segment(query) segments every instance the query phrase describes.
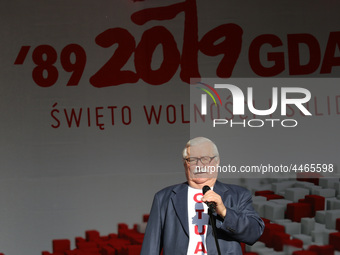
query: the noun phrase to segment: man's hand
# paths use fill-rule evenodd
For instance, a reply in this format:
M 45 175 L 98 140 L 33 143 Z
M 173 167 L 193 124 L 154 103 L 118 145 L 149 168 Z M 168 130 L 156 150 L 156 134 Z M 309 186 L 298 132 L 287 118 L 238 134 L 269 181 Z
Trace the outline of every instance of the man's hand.
M 216 213 L 222 217 L 223 218 L 225 218 L 227 211 L 226 207 L 225 207 L 221 198 L 218 194 L 211 190 L 210 190 L 205 193 L 205 194 L 202 198 L 202 202 L 212 202 L 216 203 Z

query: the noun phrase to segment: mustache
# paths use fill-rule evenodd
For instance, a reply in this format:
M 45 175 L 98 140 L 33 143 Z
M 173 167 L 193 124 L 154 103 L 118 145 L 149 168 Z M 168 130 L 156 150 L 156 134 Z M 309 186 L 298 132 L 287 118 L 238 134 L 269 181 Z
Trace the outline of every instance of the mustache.
M 193 169 L 193 174 L 202 174 L 211 173 L 209 174 L 216 172 L 217 168 L 216 170 L 216 166 L 196 166 L 194 170 Z

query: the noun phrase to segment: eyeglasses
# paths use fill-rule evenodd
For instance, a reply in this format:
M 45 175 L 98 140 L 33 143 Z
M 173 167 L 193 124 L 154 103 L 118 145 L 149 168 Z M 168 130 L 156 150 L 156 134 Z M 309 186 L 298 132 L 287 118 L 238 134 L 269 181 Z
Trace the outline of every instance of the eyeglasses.
M 205 156 L 200 158 L 194 157 L 186 158 L 184 159 L 188 164 L 193 165 L 197 165 L 199 160 L 203 165 L 206 165 L 210 164 L 213 159 L 217 157 L 215 156 L 211 157 L 207 156 Z

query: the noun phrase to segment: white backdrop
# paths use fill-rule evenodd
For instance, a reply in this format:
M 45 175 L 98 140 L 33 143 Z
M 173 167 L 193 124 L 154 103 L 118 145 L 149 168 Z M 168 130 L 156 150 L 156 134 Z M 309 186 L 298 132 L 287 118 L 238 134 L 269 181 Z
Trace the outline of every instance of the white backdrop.
M 327 77 L 339 77 L 340 18 L 338 12 L 340 5 L 337 1 L 281 1 L 274 4 L 270 0 L 250 1 L 192 1 L 167 1 L 146 0 L 138 3 L 131 0 L 75 1 L 33 1 L 14 0 L 2 2 L 0 27 L 2 32 L 0 87 L 1 151 L 0 189 L 0 251 L 8 255 L 24 254 L 32 255 L 51 248 L 51 240 L 83 236 L 85 230 L 95 229 L 104 234 L 116 232 L 117 223 L 125 222 L 131 225 L 141 221 L 142 215 L 149 212 L 154 193 L 161 188 L 184 180 L 181 158 L 181 150 L 190 136 L 190 87 L 188 80 L 191 76 L 214 77 L 222 76 L 216 70 L 220 64 L 224 76 L 228 70 L 232 78 L 269 76 L 276 78 Z M 221 156 L 232 158 L 234 152 L 224 150 L 237 147 L 248 162 L 281 162 L 286 150 L 297 157 L 302 154 L 303 163 L 319 154 L 321 160 L 338 163 L 339 98 L 340 90 L 335 86 L 327 92 L 321 84 L 313 93 L 332 97 L 330 114 L 315 117 L 319 122 L 316 136 L 321 136 L 323 143 L 308 136 L 302 137 L 308 130 L 308 124 L 286 134 L 277 131 L 273 139 L 284 148 L 275 158 L 271 157 L 272 149 L 265 133 L 248 129 L 237 129 L 216 143 L 222 146 Z M 267 146 L 256 146 L 256 153 L 245 153 L 238 144 L 252 144 L 254 135 Z M 235 24 L 227 27 L 215 39 L 211 31 L 224 24 Z M 290 147 L 289 139 L 299 135 L 301 144 Z M 198 42 L 206 36 L 207 40 L 204 47 Z M 145 14 L 138 11 L 160 7 Z M 107 38 L 95 40 L 106 31 Z M 222 65 L 225 52 L 228 63 Z M 152 108 L 154 112 L 152 120 L 148 120 Z M 114 56 L 107 69 L 104 65 Z M 93 78 L 100 69 L 104 72 Z M 311 145 L 319 149 L 313 152 Z M 228 139 L 228 148 L 223 139 Z M 322 122 L 332 124 L 325 127 Z M 72 76 L 74 80 L 67 86 Z

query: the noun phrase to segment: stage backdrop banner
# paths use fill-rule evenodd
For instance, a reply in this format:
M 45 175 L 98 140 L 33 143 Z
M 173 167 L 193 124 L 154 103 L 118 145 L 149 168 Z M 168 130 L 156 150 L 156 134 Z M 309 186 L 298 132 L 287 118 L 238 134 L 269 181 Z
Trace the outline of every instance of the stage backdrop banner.
M 124 222 L 130 224 L 142 222 L 142 215 L 149 212 L 154 193 L 163 187 L 185 181 L 181 152 L 187 140 L 195 136 L 206 136 L 214 140 L 220 149 L 221 162 L 226 166 L 259 166 L 301 164 L 326 164 L 335 168 L 331 175 L 336 177 L 339 164 L 340 92 L 339 86 L 340 62 L 340 3 L 336 1 L 252 1 L 182 0 L 176 1 L 134 0 L 72 1 L 13 0 L 3 2 L 1 10 L 1 30 L 0 117 L 1 121 L 0 220 L 0 251 L 8 255 L 26 254 L 35 255 L 44 250 L 51 251 L 51 240 L 66 238 L 72 240 L 90 229 L 96 229 L 103 235 L 117 232 L 117 223 Z M 274 116 L 257 118 L 246 103 L 244 115 L 233 112 L 236 108 L 235 95 L 228 89 L 219 88 L 217 92 L 222 95 L 219 114 L 212 98 L 201 89 L 211 90 L 204 83 L 214 87 L 217 83 L 232 84 L 241 89 L 246 101 L 249 87 L 253 87 L 256 110 L 268 110 L 276 94 L 278 98 Z M 282 87 L 305 88 L 292 94 L 293 99 L 311 96 L 299 108 L 293 106 L 282 116 Z M 195 124 L 202 122 L 202 94 L 207 95 L 207 110 L 218 118 L 207 114 L 206 129 L 196 128 Z M 223 173 L 224 178 L 233 182 L 251 176 L 246 174 L 236 176 Z M 247 114 L 246 123 L 230 127 L 230 120 L 242 122 Z M 313 116 L 300 117 L 301 108 L 307 109 Z M 213 119 L 219 119 L 220 123 L 215 130 L 211 127 Z M 295 119 L 298 123 L 296 127 L 284 127 L 296 123 L 284 119 Z M 200 94 L 193 101 L 193 89 Z M 252 127 L 263 123 L 256 119 L 262 119 L 265 127 Z M 255 173 L 254 178 L 268 178 Z M 279 123 L 264 119 L 280 119 Z M 279 177 L 290 178 L 283 173 Z

